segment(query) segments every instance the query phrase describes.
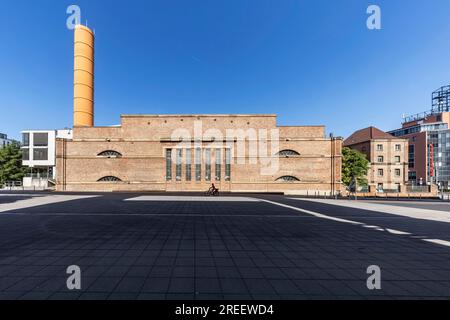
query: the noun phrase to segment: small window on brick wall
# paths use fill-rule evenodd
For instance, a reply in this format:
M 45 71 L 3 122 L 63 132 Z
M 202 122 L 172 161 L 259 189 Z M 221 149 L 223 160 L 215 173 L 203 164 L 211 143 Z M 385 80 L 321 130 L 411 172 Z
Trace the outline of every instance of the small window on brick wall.
M 122 157 L 122 154 L 119 152 L 112 150 L 107 150 L 98 154 L 97 156 L 100 157 L 117 158 Z
M 279 152 L 278 153 L 277 155 L 281 157 L 282 157 L 299 156 L 300 154 L 296 151 L 288 149 L 289 150 L 283 150 Z
M 301 181 L 296 177 L 292 176 L 283 176 L 279 178 L 275 181 L 280 182 L 297 182 Z
M 96 182 L 121 182 L 122 180 L 120 178 L 113 176 L 106 176 L 101 178 Z

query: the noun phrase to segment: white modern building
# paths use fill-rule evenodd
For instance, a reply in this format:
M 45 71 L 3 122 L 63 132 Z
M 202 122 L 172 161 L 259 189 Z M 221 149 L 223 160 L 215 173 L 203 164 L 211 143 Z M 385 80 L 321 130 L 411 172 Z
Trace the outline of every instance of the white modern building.
M 11 139 L 10 138 L 9 140 L 7 135 L 3 133 L 0 133 L 0 148 L 2 148 L 15 142 L 17 141 Z
M 29 171 L 23 180 L 23 186 L 27 187 L 46 188 L 54 185 L 56 172 L 55 168 L 56 162 L 56 151 L 55 153 L 56 138 L 68 139 L 72 139 L 72 129 L 64 129 L 62 130 L 26 130 L 22 131 L 22 151 L 23 157 L 22 162 L 23 166 L 29 167 Z

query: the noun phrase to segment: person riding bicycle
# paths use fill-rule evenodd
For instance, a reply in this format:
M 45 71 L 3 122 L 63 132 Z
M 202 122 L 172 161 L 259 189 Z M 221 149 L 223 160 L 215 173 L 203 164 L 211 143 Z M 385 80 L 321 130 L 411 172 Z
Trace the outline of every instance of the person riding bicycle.
M 215 187 L 214 183 L 211 184 L 213 185 L 209 188 L 208 193 L 212 195 L 214 195 L 218 193 L 219 191 L 219 189 Z

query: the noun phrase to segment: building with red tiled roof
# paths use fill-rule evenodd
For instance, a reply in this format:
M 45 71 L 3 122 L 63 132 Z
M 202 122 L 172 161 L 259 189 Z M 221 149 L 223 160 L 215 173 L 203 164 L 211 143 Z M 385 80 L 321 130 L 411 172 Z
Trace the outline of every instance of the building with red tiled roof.
M 380 192 L 389 190 L 398 191 L 402 191 L 406 185 L 408 178 L 408 140 L 395 137 L 373 126 L 356 131 L 344 141 L 344 146 L 357 150 L 366 155 L 370 163 L 370 167 L 367 176 L 370 190 L 374 188 Z

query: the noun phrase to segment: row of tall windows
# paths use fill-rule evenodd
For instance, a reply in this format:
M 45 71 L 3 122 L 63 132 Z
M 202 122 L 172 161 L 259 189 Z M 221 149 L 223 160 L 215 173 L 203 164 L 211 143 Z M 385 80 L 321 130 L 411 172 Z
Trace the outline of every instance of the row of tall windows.
M 395 175 L 396 177 L 400 177 L 401 175 L 401 169 L 395 169 Z M 382 177 L 383 175 L 384 177 L 384 169 L 378 169 L 378 176 Z
M 212 153 L 213 149 L 209 148 L 204 149 L 198 148 L 194 148 L 194 178 L 196 182 L 204 181 L 212 181 L 213 177 L 212 174 L 214 174 L 214 181 L 222 181 L 222 164 L 225 163 L 225 181 L 231 181 L 231 149 L 225 149 L 225 156 L 223 159 L 223 150 L 218 148 L 214 149 L 215 155 L 214 172 L 212 166 Z M 166 149 L 165 153 L 166 165 L 166 180 L 170 182 L 173 178 L 172 171 L 172 155 L 175 154 L 175 177 L 176 181 L 183 181 L 183 162 L 184 166 L 185 181 L 192 181 L 192 149 L 179 149 Z M 204 177 L 202 174 L 202 165 L 204 161 Z
M 377 162 L 380 163 L 384 163 L 384 156 L 378 156 L 377 158 Z M 401 161 L 401 157 L 399 156 L 395 156 L 394 158 L 394 162 L 396 163 L 400 163 Z
M 377 147 L 377 151 L 382 151 L 384 150 L 384 146 L 382 144 L 378 144 Z M 402 149 L 400 144 L 396 144 L 395 147 L 395 151 L 401 151 Z

